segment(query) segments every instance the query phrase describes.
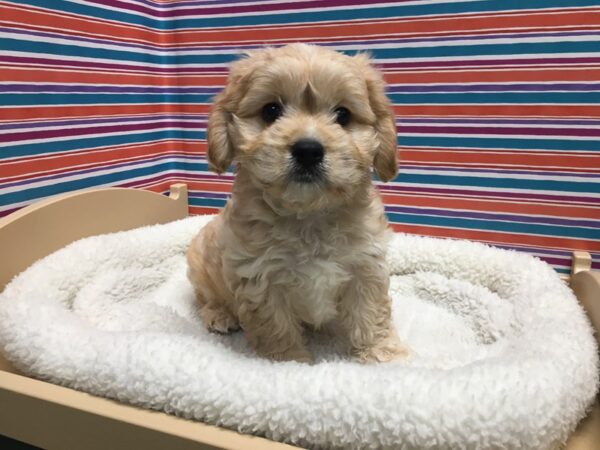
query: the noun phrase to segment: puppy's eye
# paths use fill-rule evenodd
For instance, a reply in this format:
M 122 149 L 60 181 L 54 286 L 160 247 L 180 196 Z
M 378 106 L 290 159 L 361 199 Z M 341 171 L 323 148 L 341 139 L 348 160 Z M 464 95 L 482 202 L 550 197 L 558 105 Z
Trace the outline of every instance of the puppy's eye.
M 273 102 L 267 104 L 263 106 L 261 114 L 264 121 L 268 124 L 275 122 L 278 118 L 282 116 L 283 112 L 283 106 L 279 103 Z
M 344 126 L 348 125 L 351 119 L 351 113 L 347 108 L 343 107 L 339 107 L 335 109 L 336 118 L 336 122 L 340 125 L 344 127 Z

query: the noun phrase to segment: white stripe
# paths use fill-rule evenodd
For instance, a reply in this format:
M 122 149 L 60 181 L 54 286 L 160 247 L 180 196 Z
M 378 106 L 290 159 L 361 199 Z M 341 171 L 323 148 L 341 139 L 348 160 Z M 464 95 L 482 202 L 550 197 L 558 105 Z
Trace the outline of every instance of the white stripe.
M 91 128 L 95 128 L 103 126 L 114 126 L 137 125 L 139 124 L 171 122 L 178 121 L 194 123 L 199 121 L 195 118 L 181 118 L 151 117 L 144 120 L 117 122 L 86 123 L 73 125 L 73 124 L 66 125 L 70 129 Z M 56 125 L 54 126 L 32 127 L 8 129 L 6 130 L 0 130 L 0 135 L 5 134 L 14 133 L 56 130 L 61 130 L 65 128 L 65 125 Z M 198 127 L 199 131 L 205 128 L 203 127 Z M 78 119 L 70 119 L 73 120 L 80 120 Z
M 563 191 L 530 189 L 511 188 L 501 187 L 470 186 L 464 185 L 437 185 L 429 183 L 403 183 L 395 182 L 394 185 L 407 187 L 414 189 L 418 187 L 425 188 L 429 188 L 436 187 L 446 189 L 453 189 L 471 191 L 475 194 L 481 191 L 496 193 L 500 196 L 503 192 L 510 193 L 532 194 L 541 193 L 545 195 L 567 196 L 574 197 L 579 197 L 581 202 L 584 202 L 586 198 L 600 198 L 600 192 L 596 193 L 592 192 L 581 192 Z M 431 175 L 431 173 L 427 173 L 427 175 Z M 577 202 L 569 202 L 574 204 Z
M 425 175 L 434 176 L 432 175 L 449 176 L 454 176 L 464 178 L 487 178 L 510 179 L 536 180 L 543 181 L 577 182 L 597 183 L 600 188 L 600 178 L 595 179 L 577 176 L 573 175 L 569 176 L 558 176 L 550 174 L 546 175 L 530 174 L 518 174 L 514 173 L 510 174 L 502 173 L 485 172 L 477 173 L 448 170 L 436 170 L 416 169 L 405 167 L 402 173 L 406 174 Z M 600 191 L 596 194 L 600 197 Z
M 389 213 L 396 214 L 414 214 L 432 217 L 451 218 L 467 220 L 474 220 L 490 222 L 497 222 L 523 224 L 558 226 L 566 228 L 571 228 L 575 227 L 578 229 L 582 228 L 596 230 L 597 226 L 582 225 L 574 224 L 555 224 L 542 222 L 547 218 L 554 219 L 560 219 L 572 221 L 578 220 L 560 216 L 537 216 L 509 213 L 503 213 L 506 215 L 511 215 L 521 217 L 540 217 L 539 222 L 520 222 L 517 220 L 504 219 L 475 217 L 464 217 L 457 215 L 438 215 L 434 213 L 428 214 L 424 212 L 420 213 L 414 213 L 399 211 L 389 211 Z M 451 214 L 455 211 L 459 212 L 463 211 L 467 213 L 486 214 L 498 214 L 493 211 L 484 211 L 458 210 L 452 209 L 452 210 L 437 208 L 425 208 L 410 206 L 412 208 L 421 210 L 428 209 L 433 209 L 442 212 L 447 212 Z M 397 205 L 385 205 L 392 207 Z M 585 221 L 590 219 L 581 219 Z

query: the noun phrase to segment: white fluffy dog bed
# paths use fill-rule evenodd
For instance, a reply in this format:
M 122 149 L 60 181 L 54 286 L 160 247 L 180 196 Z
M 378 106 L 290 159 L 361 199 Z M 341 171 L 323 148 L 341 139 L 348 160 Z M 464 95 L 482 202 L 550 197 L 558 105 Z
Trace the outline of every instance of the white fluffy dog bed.
M 531 257 L 468 242 L 395 235 L 389 251 L 395 322 L 401 337 L 413 351 L 411 360 L 364 366 L 339 356 L 339 345 L 326 335 L 314 335 L 310 344 L 317 357 L 317 364 L 275 363 L 256 357 L 246 345 L 242 332 L 224 336 L 207 333 L 196 315 L 192 290 L 187 280 L 184 253 L 191 238 L 211 217 L 194 217 L 177 222 L 80 240 L 40 261 L 15 279 L 0 296 L 0 349 L 24 373 L 87 392 L 305 446 L 323 448 L 468 449 L 543 449 L 560 447 L 594 398 L 598 384 L 597 350 L 587 318 L 571 292 L 549 266 Z

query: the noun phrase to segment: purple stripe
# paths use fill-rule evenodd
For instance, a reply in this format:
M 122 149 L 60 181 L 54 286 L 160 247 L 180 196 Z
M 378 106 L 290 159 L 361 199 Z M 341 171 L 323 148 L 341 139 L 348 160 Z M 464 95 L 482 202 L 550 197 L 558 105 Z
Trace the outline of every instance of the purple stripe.
M 435 172 L 442 172 L 449 171 L 467 173 L 494 173 L 505 174 L 509 176 L 518 174 L 529 175 L 539 175 L 546 176 L 550 175 L 558 177 L 559 176 L 575 176 L 579 177 L 597 179 L 600 187 L 600 173 L 586 173 L 571 171 L 573 172 L 551 171 L 553 170 L 543 171 L 532 171 L 503 169 L 491 169 L 477 168 L 461 167 L 445 166 L 439 167 L 425 166 L 414 164 L 407 164 L 403 166 L 401 161 L 400 163 L 401 167 L 409 168 L 412 170 L 417 169 Z
M 205 128 L 207 116 L 203 114 L 194 115 L 194 117 L 190 117 L 189 115 L 167 115 L 153 116 L 143 116 L 116 118 L 104 118 L 84 119 L 60 121 L 49 121 L 25 123 L 17 123 L 5 125 L 0 125 L 0 130 L 15 129 L 47 127 L 62 126 L 70 126 L 84 124 L 119 123 L 149 120 L 156 120 L 161 118 L 168 119 L 172 121 L 176 120 L 195 119 L 194 123 L 200 128 Z
M 182 15 L 191 15 L 238 14 L 252 12 L 261 12 L 284 11 L 292 12 L 295 10 L 300 10 L 310 8 L 327 8 L 343 6 L 361 6 L 365 5 L 364 0 L 315 0 L 299 3 L 295 2 L 271 4 L 267 3 L 258 3 L 251 5 L 219 6 L 208 8 L 187 9 L 184 13 L 177 10 L 161 10 L 157 11 L 141 5 L 137 5 L 130 2 L 125 3 L 117 0 L 89 0 L 95 3 L 115 8 L 126 9 L 161 18 L 175 18 Z M 396 0 L 396 2 L 406 2 L 412 0 Z
M 181 75 L 189 73 L 199 74 L 212 73 L 226 73 L 226 66 L 214 67 L 191 67 L 187 66 L 179 67 L 154 67 L 131 64 L 117 64 L 97 62 L 90 62 L 71 60 L 55 60 L 46 58 L 24 57 L 11 56 L 1 55 L 0 61 L 9 63 L 32 64 L 37 64 L 49 66 L 72 67 L 99 69 L 117 69 L 130 71 L 153 72 L 163 74 L 168 74 Z
M 194 192 L 190 192 L 188 193 L 189 197 L 196 198 L 206 198 L 223 199 L 227 199 L 232 196 L 230 194 L 211 192 L 203 192 L 199 193 L 196 191 Z
M 261 3 L 266 4 L 275 3 L 275 1 L 265 1 L 259 2 L 256 0 L 224 0 L 202 1 L 185 1 L 177 2 L 173 4 L 167 4 L 156 2 L 144 0 L 135 0 L 129 3 L 136 3 L 145 4 L 156 8 L 167 9 L 174 7 L 171 5 L 180 6 L 217 6 L 223 4 L 251 3 Z M 298 1 L 294 3 L 302 4 L 304 1 Z M 98 1 L 96 3 L 102 3 L 104 2 Z
M 401 127 L 403 123 L 440 123 L 459 124 L 463 123 L 468 124 L 515 124 L 546 125 L 600 125 L 600 120 L 587 120 L 567 119 L 563 120 L 539 119 L 535 120 L 517 119 L 449 119 L 433 117 L 430 119 L 417 119 L 402 117 L 397 118 L 397 122 Z
M 583 83 L 531 84 L 520 83 L 518 84 L 476 84 L 462 85 L 458 84 L 434 85 L 393 85 L 388 87 L 387 91 L 391 93 L 414 92 L 500 92 L 523 91 L 600 91 L 600 84 L 596 83 L 591 84 Z
M 545 248 L 537 248 L 525 246 L 515 245 L 508 245 L 494 244 L 494 246 L 499 248 L 511 250 L 516 250 L 521 252 L 530 253 L 538 253 L 552 255 L 558 257 L 571 258 L 571 252 L 566 250 L 557 250 Z
M 539 200 L 547 200 L 564 203 L 578 203 L 596 204 L 600 205 L 600 198 L 589 197 L 583 198 L 578 196 L 566 195 L 561 195 L 541 194 L 533 192 L 522 193 L 516 192 L 509 192 L 503 191 L 499 192 L 479 190 L 467 190 L 429 187 L 404 185 L 392 184 L 393 185 L 380 186 L 384 191 L 405 192 L 413 192 L 437 194 L 454 194 L 482 197 L 490 197 L 513 198 L 532 201 Z
M 552 58 L 524 59 L 488 60 L 472 60 L 450 61 L 438 61 L 408 62 L 378 63 L 377 65 L 384 68 L 388 68 L 392 69 L 396 68 L 417 67 L 438 67 L 473 66 L 494 66 L 513 65 L 518 64 L 531 66 L 547 64 L 562 64 L 566 65 L 581 64 L 595 64 L 600 63 L 600 58 L 596 57 L 575 57 L 573 58 Z
M 217 93 L 223 88 L 219 87 L 147 87 L 125 86 L 103 85 L 63 85 L 21 84 L 2 84 L 0 87 L 0 92 L 59 92 L 72 93 L 79 92 L 102 93 L 139 93 L 162 94 L 168 94 L 172 93 L 179 94 L 187 93 L 192 94 L 198 94 Z
M 454 217 L 470 219 L 480 219 L 500 221 L 507 221 L 517 223 L 525 223 L 548 224 L 573 227 L 582 227 L 599 228 L 600 221 L 576 219 L 570 219 L 551 217 L 536 218 L 538 217 L 505 214 L 455 211 L 456 210 L 446 210 L 422 208 L 417 208 L 386 205 L 386 211 L 413 214 L 424 216 Z
M 389 39 L 382 39 L 374 38 L 370 40 L 357 41 L 348 39 L 348 45 L 354 45 L 356 44 L 368 46 L 374 43 L 402 43 L 425 42 L 438 42 L 451 41 L 474 40 L 479 41 L 502 38 L 520 38 L 543 37 L 555 37 L 600 35 L 598 32 L 586 31 L 580 32 L 549 32 L 527 33 L 521 33 L 517 34 L 511 33 L 501 33 L 482 35 L 467 35 L 455 36 L 403 38 Z M 335 45 L 335 41 L 326 41 L 322 45 L 330 46 Z M 344 43 L 344 41 L 336 41 Z
M 500 128 L 490 127 L 439 127 L 417 126 L 404 126 L 400 132 L 400 137 L 402 133 L 433 134 L 459 134 L 463 135 L 476 134 L 516 135 L 567 136 L 600 136 L 600 129 L 559 129 L 537 128 L 512 128 L 504 127 Z
M 153 129 L 160 129 L 176 127 L 178 128 L 197 129 L 197 125 L 194 123 L 176 122 L 148 123 L 117 126 L 111 126 L 87 128 L 64 129 L 56 130 L 48 130 L 14 133 L 0 134 L 0 142 L 10 142 L 22 140 L 39 139 L 49 139 L 59 137 L 74 136 L 90 134 L 100 134 L 131 131 L 139 131 Z

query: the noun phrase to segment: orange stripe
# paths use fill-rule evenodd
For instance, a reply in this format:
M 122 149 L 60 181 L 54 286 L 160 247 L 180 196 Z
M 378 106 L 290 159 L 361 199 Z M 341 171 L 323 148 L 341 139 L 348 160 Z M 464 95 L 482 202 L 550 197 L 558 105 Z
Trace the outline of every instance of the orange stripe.
M 29 68 L 23 69 L 8 69 L 0 67 L 2 71 L 2 80 L 5 82 L 53 82 L 57 83 L 98 84 L 135 85 L 172 87 L 191 86 L 221 86 L 225 83 L 226 77 L 222 76 L 186 76 L 121 74 L 98 72 L 99 73 L 81 72 L 74 70 L 33 70 Z
M 387 82 L 392 84 L 411 83 L 415 84 L 430 83 L 488 83 L 499 82 L 503 83 L 512 82 L 581 81 L 597 82 L 600 78 L 600 69 L 576 68 L 574 69 L 555 69 L 551 70 L 543 69 L 513 70 L 483 70 L 471 71 L 465 70 L 420 72 L 414 73 L 409 72 L 391 73 L 387 73 L 384 77 Z
M 453 229 L 419 225 L 413 225 L 392 223 L 391 226 L 394 231 L 427 236 L 473 240 L 498 244 L 509 245 L 515 244 L 520 245 L 569 250 L 583 250 L 595 252 L 600 252 L 600 241 L 589 241 L 567 238 L 541 236 L 518 234 L 508 234 L 489 231 L 471 230 Z
M 27 82 L 46 82 L 90 84 L 126 84 L 160 86 L 224 86 L 227 76 L 201 75 L 194 76 L 182 75 L 150 75 L 106 73 L 101 71 L 93 72 L 80 71 L 76 69 L 40 70 L 2 68 L 2 77 L 4 81 Z M 490 70 L 470 71 L 447 71 L 386 73 L 385 78 L 388 83 L 395 84 L 410 83 L 414 84 L 433 83 L 454 83 L 529 82 L 567 81 L 592 82 L 600 80 L 600 69 L 576 68 L 578 69 L 567 69 L 541 70 L 537 69 L 527 70 L 494 71 Z
M 484 164 L 495 166 L 518 166 L 527 167 L 530 171 L 535 167 L 556 167 L 560 168 L 564 167 L 583 168 L 588 170 L 600 169 L 600 158 L 595 155 L 593 156 L 554 154 L 547 152 L 521 154 L 517 152 L 506 154 L 500 152 L 492 153 L 481 150 L 466 152 L 462 152 L 427 150 L 416 150 L 400 147 L 400 163 L 420 163 L 461 164 L 465 167 Z
M 228 181 L 221 182 L 193 181 L 188 181 L 188 190 L 196 192 L 210 192 L 227 193 L 231 193 L 232 189 L 232 182 Z
M 0 162 L 0 178 L 23 176 L 37 172 L 48 172 L 44 175 L 57 171 L 68 169 L 77 170 L 76 166 L 100 164 L 100 163 L 109 164 L 113 162 L 126 162 L 133 159 L 146 158 L 177 152 L 182 152 L 200 155 L 200 148 L 197 143 L 181 141 L 177 142 L 170 141 L 125 147 L 121 146 L 108 150 L 97 151 L 89 150 L 73 154 L 67 152 L 58 157 L 54 155 L 46 158 L 35 158 L 24 161 Z
M 193 206 L 189 206 L 189 214 L 192 215 L 199 215 L 216 214 L 220 212 L 220 208 L 203 207 Z
M 533 203 L 531 201 L 519 202 L 512 202 L 492 200 L 486 201 L 475 199 L 455 198 L 443 196 L 434 197 L 428 194 L 417 195 L 393 194 L 383 193 L 381 195 L 383 200 L 386 205 L 393 205 L 410 206 L 428 208 L 437 208 L 445 210 L 459 210 L 476 211 L 496 213 L 510 213 L 528 215 L 545 215 L 555 217 L 578 218 L 584 218 L 597 219 L 600 215 L 600 207 L 580 207 L 576 205 L 565 205 L 553 204 L 549 205 Z
M 143 114 L 170 113 L 208 113 L 210 106 L 205 104 L 145 104 L 143 105 L 94 105 L 90 106 L 82 105 L 67 106 L 37 107 L 0 108 L 0 118 L 3 120 L 14 120 L 43 119 L 48 118 L 52 119 L 73 117 L 74 118 L 80 118 L 94 116 L 128 115 Z
M 498 116 L 534 116 L 538 117 L 542 116 L 557 117 L 600 117 L 600 105 L 394 105 L 394 110 L 397 115 L 402 116 L 438 116 L 442 117 L 453 116 L 487 116 L 491 117 Z

